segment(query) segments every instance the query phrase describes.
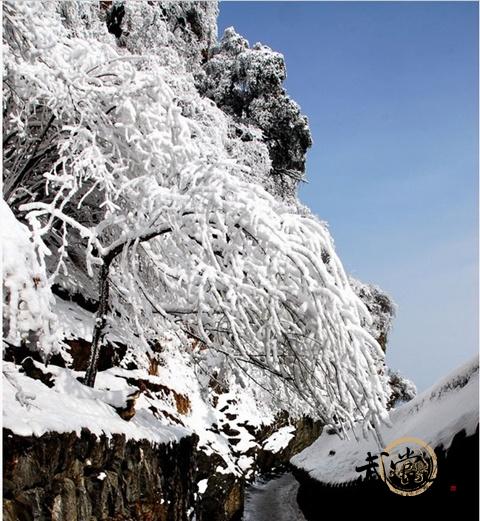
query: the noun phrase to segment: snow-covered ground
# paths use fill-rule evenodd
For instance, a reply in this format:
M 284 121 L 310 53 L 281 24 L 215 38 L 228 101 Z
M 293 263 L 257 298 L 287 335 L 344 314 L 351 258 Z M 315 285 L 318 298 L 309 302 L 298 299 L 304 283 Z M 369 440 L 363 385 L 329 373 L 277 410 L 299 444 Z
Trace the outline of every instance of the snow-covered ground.
M 391 426 L 382 426 L 380 433 L 385 446 L 402 437 L 417 437 L 433 447 L 443 446 L 447 450 L 455 435 L 464 429 L 467 435 L 474 434 L 479 420 L 479 406 L 478 402 L 479 386 L 479 362 L 477 356 L 456 370 L 411 401 L 392 410 L 390 414 Z M 314 478 L 322 482 L 331 484 L 348 482 L 360 478 L 354 467 L 363 465 L 368 451 L 378 454 L 382 448 L 371 434 L 366 439 L 357 433 L 358 442 L 353 435 L 347 440 L 341 440 L 338 436 L 324 432 L 315 443 L 290 460 L 295 466 L 306 471 Z
M 299 484 L 292 474 L 288 473 L 277 478 L 267 481 L 257 481 L 247 489 L 243 521 L 306 521 L 297 504 L 297 496 Z
M 52 365 L 47 368 L 40 363 L 36 363 L 37 367 L 52 374 L 53 387 L 49 388 L 41 382 L 18 372 L 18 368 L 12 363 L 3 361 L 3 426 L 22 436 L 40 436 L 50 431 L 61 432 L 81 432 L 83 427 L 98 435 L 124 434 L 129 439 L 145 439 L 154 443 L 166 443 L 177 440 L 191 431 L 183 427 L 170 425 L 154 416 L 148 409 L 149 404 L 145 397 L 141 395 L 135 416 L 128 422 L 122 419 L 113 407 L 125 407 L 127 395 L 136 389 L 127 384 L 126 380 L 116 376 L 111 370 L 99 373 L 98 387 L 93 389 L 81 384 L 75 377 L 84 374 Z

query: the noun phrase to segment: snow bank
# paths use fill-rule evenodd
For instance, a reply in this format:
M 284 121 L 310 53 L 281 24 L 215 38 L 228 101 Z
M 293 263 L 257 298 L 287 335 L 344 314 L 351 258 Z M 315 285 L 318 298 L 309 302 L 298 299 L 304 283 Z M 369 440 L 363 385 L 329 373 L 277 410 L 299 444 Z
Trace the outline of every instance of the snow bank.
M 475 357 L 413 400 L 391 411 L 390 416 L 392 427 L 383 426 L 380 433 L 385 446 L 399 438 L 408 436 L 420 438 L 434 448 L 440 446 L 448 449 L 455 435 L 464 429 L 467 435 L 473 434 L 477 428 L 479 415 L 478 402 L 479 383 L 478 378 L 479 365 L 478 357 Z M 325 483 L 339 484 L 358 479 L 359 475 L 354 468 L 364 464 L 367 452 L 378 453 L 381 449 L 371 434 L 367 437 L 356 441 L 352 435 L 350 440 L 342 440 L 337 436 L 324 432 L 312 445 L 290 460 L 295 466 L 306 471 L 314 478 Z
M 114 407 L 125 407 L 127 395 L 137 390 L 127 384 L 126 380 L 115 375 L 114 371 L 105 371 L 98 374 L 97 388 L 93 389 L 82 384 L 76 379 L 81 373 L 51 365 L 46 368 L 41 363 L 36 363 L 37 367 L 51 373 L 54 385 L 50 388 L 41 382 L 18 372 L 18 368 L 13 363 L 3 362 L 3 426 L 22 436 L 40 436 L 50 431 L 62 433 L 75 431 L 78 435 L 84 427 L 99 436 L 103 434 L 110 436 L 115 433 L 123 434 L 129 439 L 144 439 L 154 443 L 164 443 L 173 442 L 190 433 L 189 429 L 169 425 L 156 418 L 148 408 L 149 404 L 142 395 L 136 404 L 136 414 L 130 421 L 126 421 L 119 416 Z

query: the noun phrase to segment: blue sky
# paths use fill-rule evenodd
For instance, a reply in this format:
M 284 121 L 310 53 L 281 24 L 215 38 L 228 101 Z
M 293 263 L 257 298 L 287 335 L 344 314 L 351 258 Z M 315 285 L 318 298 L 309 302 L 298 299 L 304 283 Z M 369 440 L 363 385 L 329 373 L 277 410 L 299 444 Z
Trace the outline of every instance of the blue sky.
M 478 171 L 478 4 L 463 2 L 220 2 L 219 35 L 231 24 L 253 44 L 259 40 L 285 55 L 288 76 L 285 87 L 309 118 L 314 144 L 308 155 L 307 172 L 309 183 L 302 186 L 299 197 L 329 224 L 338 252 L 349 272 L 364 281 L 376 283 L 391 295 L 399 307 L 386 357 L 389 365 L 414 380 L 421 391 L 478 351 L 478 231 L 477 227 Z

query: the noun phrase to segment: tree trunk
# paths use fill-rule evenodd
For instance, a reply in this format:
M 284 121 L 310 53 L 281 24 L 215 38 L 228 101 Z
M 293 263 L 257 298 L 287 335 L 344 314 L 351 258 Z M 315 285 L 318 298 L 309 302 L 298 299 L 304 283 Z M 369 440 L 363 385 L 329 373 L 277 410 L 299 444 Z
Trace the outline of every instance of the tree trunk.
M 90 387 L 94 387 L 94 385 L 98 369 L 99 355 L 103 344 L 103 340 L 107 318 L 109 299 L 109 272 L 110 266 L 115 258 L 129 245 L 128 240 L 118 244 L 109 251 L 103 259 L 103 263 L 100 270 L 99 279 L 99 307 L 96 316 L 92 341 L 91 351 L 88 365 L 84 380 L 84 384 Z M 141 243 L 145 242 L 172 231 L 170 227 L 165 228 L 149 230 L 144 234 L 138 237 L 137 241 Z
M 88 365 L 84 380 L 85 386 L 94 387 L 94 385 L 98 369 L 99 354 L 102 347 L 107 319 L 108 304 L 109 298 L 109 272 L 110 262 L 105 259 L 100 271 L 99 278 L 99 307 L 96 316 L 92 340 L 91 351 Z

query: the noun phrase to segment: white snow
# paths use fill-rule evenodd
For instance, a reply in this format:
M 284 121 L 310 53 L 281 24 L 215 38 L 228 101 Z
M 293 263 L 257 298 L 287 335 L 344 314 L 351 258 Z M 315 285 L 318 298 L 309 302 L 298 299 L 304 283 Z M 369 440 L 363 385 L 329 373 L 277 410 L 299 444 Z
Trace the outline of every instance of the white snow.
M 0 243 L 2 247 L 2 260 L 4 303 L 3 308 L 4 334 L 7 341 L 16 345 L 22 341 L 30 343 L 33 350 L 41 350 L 43 355 L 47 355 L 59 349 L 59 337 L 56 330 L 56 317 L 52 310 L 53 300 L 44 266 L 39 261 L 40 257 L 32 239 L 31 231 L 18 221 L 9 207 L 2 198 L 0 205 Z
M 126 397 L 133 390 L 122 378 L 116 378 L 108 371 L 99 373 L 98 388 L 92 389 L 78 382 L 76 377 L 83 374 L 51 365 L 46 368 L 40 363 L 35 364 L 44 371 L 52 373 L 56 385 L 51 388 L 19 372 L 13 363 L 3 361 L 3 427 L 9 429 L 21 436 L 40 436 L 50 431 L 61 432 L 75 432 L 79 435 L 83 427 L 87 428 L 93 433 L 99 436 L 103 434 L 110 436 L 115 433 L 123 434 L 129 439 L 145 439 L 154 443 L 164 443 L 173 442 L 190 433 L 188 429 L 178 426 L 171 426 L 159 420 L 138 400 L 136 414 L 128 423 L 118 415 L 113 406 L 124 406 Z M 23 403 L 17 397 L 19 390 L 32 398 L 27 403 Z M 115 380 L 117 385 L 115 390 L 106 390 L 105 382 L 111 385 Z
M 434 448 L 441 445 L 447 450 L 455 435 L 464 429 L 467 435 L 473 434 L 478 425 L 479 411 L 478 404 L 479 382 L 478 374 L 479 366 L 478 357 L 475 357 L 414 399 L 391 411 L 390 415 L 391 427 L 381 426 L 380 433 L 385 446 L 402 437 L 417 437 Z M 347 440 L 341 440 L 338 436 L 324 432 L 314 443 L 292 459 L 292 464 L 306 471 L 314 478 L 322 482 L 335 484 L 348 482 L 360 478 L 354 467 L 364 464 L 367 452 L 378 453 L 383 447 L 379 447 L 372 434 L 358 441 L 352 436 Z M 357 433 L 357 437 L 361 438 L 361 433 Z
M 231 388 L 216 396 L 218 401 L 216 407 L 212 406 L 213 393 L 208 386 L 208 377 L 204 383 L 205 376 L 198 372 L 198 368 L 175 341 L 175 337 L 165 338 L 163 342 L 164 348 L 164 363 L 161 368 L 159 377 L 149 377 L 153 381 L 157 381 L 188 397 L 190 401 L 190 411 L 181 417 L 183 424 L 199 436 L 198 447 L 208 454 L 215 453 L 221 455 L 227 467 L 218 466 L 218 471 L 222 473 L 232 473 L 236 475 L 240 475 L 245 472 L 249 473 L 253 465 L 253 459 L 240 455 L 248 450 L 257 446 L 256 442 L 244 425 L 257 427 L 264 423 L 271 423 L 274 418 L 268 407 L 257 400 L 231 376 L 229 383 Z M 213 423 L 217 425 L 219 429 L 226 425 L 239 433 L 234 437 L 240 441 L 234 446 L 230 445 L 228 439 L 223 432 L 216 432 L 212 427 Z M 225 416 L 231 413 L 230 420 Z
M 88 341 L 92 341 L 92 336 L 95 317 L 95 314 L 81 308 L 73 302 L 66 301 L 58 297 L 55 297 L 55 312 L 58 318 L 60 327 L 65 338 L 80 338 Z
M 272 434 L 263 444 L 263 449 L 273 453 L 277 453 L 287 447 L 290 441 L 294 437 L 295 427 L 293 426 L 286 426 L 281 428 L 277 431 Z
M 197 485 L 199 494 L 203 495 L 205 492 L 208 486 L 208 478 L 201 480 L 197 483 Z

